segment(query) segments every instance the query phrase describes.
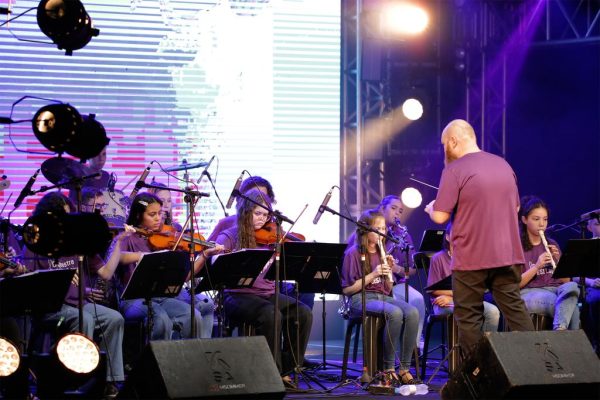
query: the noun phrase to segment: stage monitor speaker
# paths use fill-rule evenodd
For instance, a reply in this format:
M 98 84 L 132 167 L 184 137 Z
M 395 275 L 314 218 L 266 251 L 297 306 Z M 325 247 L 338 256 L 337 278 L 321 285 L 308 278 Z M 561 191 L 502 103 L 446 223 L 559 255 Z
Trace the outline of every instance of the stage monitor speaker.
M 250 398 L 281 399 L 285 394 L 283 383 L 264 336 L 243 337 L 165 341 L 151 341 L 146 347 L 141 357 L 127 378 L 123 389 L 119 394 L 119 398 L 186 399 L 227 398 Z
M 486 333 L 472 354 L 464 361 L 442 389 L 442 399 L 545 399 L 552 398 L 575 399 L 600 398 L 600 361 L 594 352 L 587 338 L 582 330 L 568 331 L 498 332 Z

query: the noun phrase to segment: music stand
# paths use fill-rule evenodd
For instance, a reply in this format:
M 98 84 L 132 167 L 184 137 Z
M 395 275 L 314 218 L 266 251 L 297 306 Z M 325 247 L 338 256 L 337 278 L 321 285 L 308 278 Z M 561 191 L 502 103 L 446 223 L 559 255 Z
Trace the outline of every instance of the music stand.
M 600 239 L 570 239 L 567 243 L 566 250 L 562 255 L 553 274 L 553 278 L 589 277 L 600 277 Z
M 443 243 L 445 232 L 445 230 L 436 229 L 424 230 L 423 235 L 419 249 L 420 252 L 436 252 L 440 251 L 443 247 Z
M 143 254 L 137 264 L 129 281 L 120 297 L 121 300 L 140 299 L 144 299 L 148 307 L 147 334 L 147 341 L 150 340 L 153 328 L 153 316 L 152 303 L 151 299 L 154 297 L 174 297 L 178 295 L 190 270 L 190 261 L 187 253 L 176 251 L 160 251 L 158 252 Z
M 274 250 L 264 249 L 244 249 L 230 253 L 217 255 L 212 258 L 211 262 L 200 271 L 199 276 L 200 281 L 195 288 L 197 293 L 209 290 L 217 290 L 219 293 L 218 311 L 217 312 L 219 337 L 223 337 L 222 326 L 222 318 L 224 295 L 224 289 L 247 288 L 252 286 L 264 267 L 274 254 Z
M 26 314 L 44 314 L 60 310 L 64 301 L 72 279 L 75 273 L 76 269 L 49 269 L 47 270 L 38 270 L 17 276 L 0 279 L 0 316 L 16 316 Z
M 322 302 L 322 363 L 319 367 L 326 369 L 326 326 L 325 293 L 342 294 L 341 279 L 340 271 L 342 267 L 346 244 L 332 243 L 302 242 L 287 242 L 283 244 L 281 256 L 284 260 L 285 272 L 285 279 L 297 281 L 297 293 L 320 293 Z M 267 278 L 273 275 L 275 271 L 271 270 L 267 273 Z
M 427 291 L 442 290 L 452 290 L 452 276 L 451 274 L 437 282 L 432 284 L 432 285 L 425 287 L 426 292 Z

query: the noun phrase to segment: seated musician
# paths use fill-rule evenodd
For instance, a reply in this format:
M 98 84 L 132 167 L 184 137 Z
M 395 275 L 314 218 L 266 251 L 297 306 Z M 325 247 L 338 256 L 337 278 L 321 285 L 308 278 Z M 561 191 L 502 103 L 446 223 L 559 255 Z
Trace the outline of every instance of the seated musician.
M 452 246 L 450 240 L 450 235 L 451 225 L 448 224 L 443 242 L 444 248 L 432 256 L 427 279 L 427 286 L 430 286 L 441 281 L 452 274 L 451 264 L 452 254 Z M 433 307 L 433 311 L 435 315 L 445 315 L 452 314 L 454 310 L 453 293 L 451 289 L 437 289 L 430 292 L 430 296 Z M 484 320 L 481 328 L 483 332 L 494 332 L 498 330 L 500 315 L 499 309 L 493 304 L 485 300 L 483 303 L 484 308 L 483 313 Z
M 94 338 L 95 333 L 102 335 L 103 339 L 98 341 L 99 347 L 110 355 L 107 359 L 107 392 L 115 395 L 116 389 L 115 382 L 124 381 L 124 374 L 122 348 L 124 325 L 124 320 L 119 312 L 99 304 L 94 304 L 85 297 L 83 309 L 83 334 L 90 338 Z M 93 271 L 104 279 L 109 279 L 113 274 L 118 264 L 120 258 L 127 257 L 126 253 L 121 253 L 122 243 L 131 232 L 124 232 L 115 238 L 113 247 L 109 258 L 105 261 L 98 255 L 87 258 L 87 268 L 84 264 L 84 277 L 79 277 L 76 273 L 68 291 L 61 309 L 57 312 L 45 314 L 42 319 L 45 323 L 62 324 L 69 332 L 76 332 L 79 327 L 79 313 L 78 308 L 79 298 L 78 285 L 83 282 L 86 287 L 86 292 L 90 291 L 88 270 Z M 57 260 L 38 255 L 26 249 L 24 253 L 23 261 L 29 270 L 49 269 L 78 268 L 78 256 L 61 257 Z M 50 212 L 55 214 L 70 213 L 73 209 L 73 205 L 67 197 L 59 192 L 50 192 L 43 196 L 35 208 L 33 215 L 40 215 Z
M 201 315 L 201 325 L 202 329 L 199 333 L 199 338 L 211 338 L 213 329 L 215 305 L 213 299 L 204 293 L 195 293 L 195 306 Z M 169 190 L 164 190 L 151 188 L 147 191 L 157 196 L 163 202 L 162 211 L 162 219 L 161 226 L 159 230 L 163 231 L 165 226 L 169 229 L 173 228 L 173 233 L 180 233 L 184 228 L 173 219 L 172 205 L 173 205 L 171 193 Z M 177 298 L 189 304 L 191 302 L 191 298 L 188 285 L 180 293 Z M 152 185 L 166 187 L 166 185 L 158 182 L 152 182 Z
M 151 340 L 171 340 L 174 329 L 180 338 L 191 338 L 192 327 L 190 306 L 184 302 L 175 298 L 161 297 L 156 297 L 152 299 L 153 321 L 153 330 L 151 336 Z M 128 218 L 127 224 L 144 231 L 155 232 L 159 231 L 162 219 L 162 201 L 154 195 L 149 193 L 140 193 L 134 198 Z M 147 235 L 136 233 L 124 239 L 122 245 L 122 250 L 135 253 L 132 257 L 122 257 L 117 272 L 121 292 L 125 288 L 135 269 L 136 262 L 140 260 L 143 253 L 153 252 Z M 121 300 L 120 308 L 126 320 L 146 320 L 148 313 L 148 308 L 143 299 Z M 204 264 L 206 257 L 219 249 L 208 249 L 200 253 L 194 264 L 194 272 L 199 271 Z M 202 332 L 202 321 L 200 313 L 195 309 L 196 333 Z
M 257 333 L 265 336 L 271 350 L 273 352 L 274 328 L 275 285 L 273 281 L 264 279 L 265 268 L 256 280 L 251 288 L 231 289 L 225 291 L 224 311 L 230 320 L 249 323 L 255 326 Z M 289 375 L 293 369 L 295 361 L 302 365 L 312 325 L 312 312 L 305 304 L 296 302 L 295 298 L 279 293 L 279 304 L 281 319 L 281 328 L 283 332 L 283 350 L 275 361 L 286 386 L 294 386 Z M 217 243 L 222 244 L 226 250 L 234 250 L 269 247 L 265 245 L 259 245 L 256 240 L 255 231 L 261 229 L 269 221 L 271 202 L 269 197 L 257 189 L 251 189 L 244 193 L 250 199 L 266 207 L 266 209 L 239 196 L 236 204 L 237 214 L 237 224 L 232 227 L 221 232 L 216 239 Z M 299 340 L 299 353 L 295 354 L 297 339 Z M 295 323 L 297 318 L 298 325 L 298 337 Z

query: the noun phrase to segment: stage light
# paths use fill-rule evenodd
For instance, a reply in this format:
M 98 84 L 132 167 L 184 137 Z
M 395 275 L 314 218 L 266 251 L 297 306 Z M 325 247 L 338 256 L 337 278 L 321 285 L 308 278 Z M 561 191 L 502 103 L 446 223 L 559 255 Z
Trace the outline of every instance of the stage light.
M 32 122 L 33 131 L 36 137 L 43 146 L 49 150 L 61 154 L 65 152 L 83 160 L 96 157 L 109 142 L 104 127 L 95 119 L 95 115 L 83 116 L 71 105 L 59 103 L 44 106 L 35 113 Z
M 72 55 L 73 50 L 81 49 L 89 43 L 92 37 L 99 35 L 99 30 L 94 28 L 90 17 L 87 13 L 82 3 L 78 0 L 41 0 L 37 9 L 37 22 L 42 32 L 52 40 L 56 44 L 59 49 L 64 49 L 66 55 Z
M 19 367 L 21 360 L 19 353 L 16 347 L 8 340 L 4 338 L 0 337 L 0 377 L 7 377 L 11 375 L 16 372 Z
M 414 98 L 409 98 L 403 102 L 402 107 L 402 111 L 404 116 L 408 119 L 414 121 L 420 119 L 423 114 L 423 105 L 418 99 Z
M 429 16 L 426 10 L 416 5 L 408 3 L 399 3 L 397 4 L 389 4 L 381 11 L 381 31 L 390 35 L 398 35 L 415 36 L 425 31 L 429 24 Z
M 84 374 L 92 372 L 99 365 L 100 357 L 99 347 L 91 340 L 82 334 L 76 333 L 69 333 L 61 338 L 56 345 L 56 353 L 61 363 L 70 370 L 77 373 Z
M 112 238 L 105 218 L 96 213 L 79 213 L 71 214 L 46 212 L 46 213 L 29 217 L 23 226 L 23 240 L 27 248 L 33 252 L 51 258 L 76 255 L 89 255 L 102 254 L 108 247 Z
M 403 204 L 408 208 L 414 209 L 420 206 L 422 202 L 422 196 L 420 192 L 416 189 L 411 187 L 408 187 L 403 190 L 401 194 L 401 199 Z

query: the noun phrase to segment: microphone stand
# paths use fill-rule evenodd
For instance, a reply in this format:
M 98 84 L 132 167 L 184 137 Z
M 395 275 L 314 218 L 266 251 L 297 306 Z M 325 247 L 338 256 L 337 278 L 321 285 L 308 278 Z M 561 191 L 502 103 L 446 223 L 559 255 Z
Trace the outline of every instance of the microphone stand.
M 73 184 L 76 191 L 76 200 L 77 198 L 76 211 L 81 213 L 81 206 L 82 200 L 81 193 L 84 181 L 87 180 L 92 179 L 100 175 L 100 173 L 96 173 L 80 177 L 75 177 L 51 186 L 42 186 L 39 190 L 31 192 L 31 195 L 44 192 L 56 188 L 62 188 Z M 83 301 L 85 297 L 85 282 L 83 278 L 84 268 L 84 260 L 85 256 L 81 255 L 78 255 L 78 265 L 77 269 L 78 279 L 78 332 L 83 334 Z
M 182 193 L 184 194 L 184 200 L 187 205 L 187 215 L 186 226 L 189 221 L 190 246 L 189 246 L 190 268 L 190 275 L 192 282 L 190 286 L 190 308 L 191 338 L 196 338 L 195 307 L 195 292 L 194 275 L 195 247 L 196 241 L 194 238 L 194 221 L 195 205 L 200 197 L 210 197 L 209 193 L 185 189 L 173 188 L 149 184 L 138 181 L 137 185 L 141 187 L 160 190 L 165 190 Z M 175 249 L 183 237 L 185 226 L 176 241 Z
M 216 197 L 219 202 L 220 205 L 223 210 L 225 217 L 228 217 L 229 215 L 217 191 L 213 181 L 209 172 L 208 171 L 204 171 L 202 175 L 207 177 L 211 185 Z M 200 181 L 202 178 L 201 176 Z
M 363 371 L 359 381 L 363 384 L 368 384 L 373 380 L 369 373 L 371 369 L 366 360 L 367 350 L 367 344 L 364 339 L 366 330 L 366 279 L 365 275 L 367 250 L 361 243 L 360 245 L 361 265 L 362 269 L 361 280 L 361 300 L 362 308 L 361 319 L 363 331 Z M 360 232 L 360 236 L 368 232 L 373 232 L 391 242 L 398 244 L 399 240 L 386 233 L 382 233 L 362 223 L 344 215 L 334 210 L 327 206 L 321 206 L 319 210 L 327 211 L 344 219 L 354 224 Z M 359 236 L 357 233 L 357 239 Z

